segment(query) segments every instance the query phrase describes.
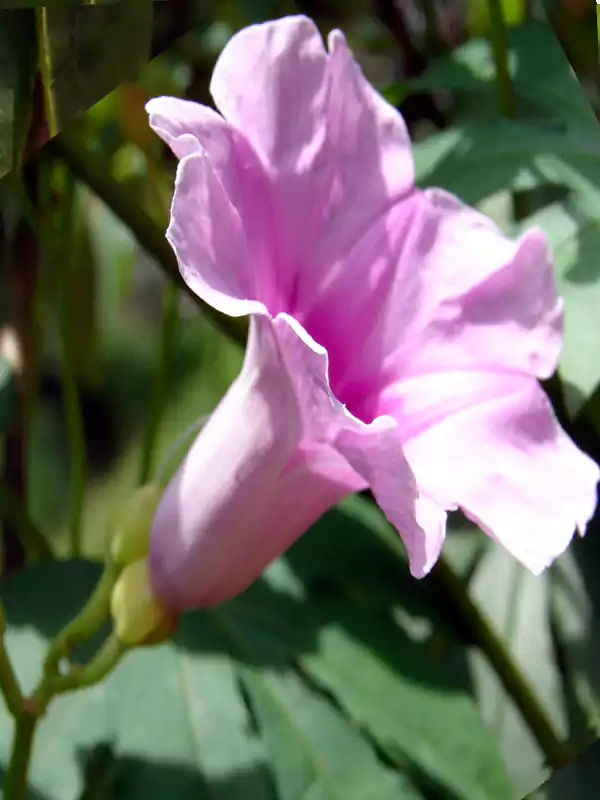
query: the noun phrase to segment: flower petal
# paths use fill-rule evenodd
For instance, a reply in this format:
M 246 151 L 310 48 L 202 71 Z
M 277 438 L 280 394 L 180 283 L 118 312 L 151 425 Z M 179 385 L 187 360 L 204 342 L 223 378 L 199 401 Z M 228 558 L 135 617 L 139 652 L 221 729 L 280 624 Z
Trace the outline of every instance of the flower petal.
M 506 237 L 490 219 L 440 189 L 427 189 L 423 194 L 428 210 L 411 254 L 412 265 L 425 261 L 420 309 L 408 333 L 420 336 L 421 345 L 407 359 L 403 353 L 402 366 L 417 375 L 428 369 L 479 365 L 483 364 L 542 378 L 548 378 L 556 369 L 562 343 L 563 303 L 557 293 L 550 250 L 542 232 L 534 227 L 515 240 Z
M 422 415 L 419 428 L 403 446 L 420 489 L 447 509 L 458 506 L 485 531 L 504 546 L 531 571 L 538 574 L 566 549 L 576 528 L 582 533 L 596 506 L 596 486 L 600 473 L 596 464 L 575 446 L 559 425 L 544 392 L 534 379 L 519 375 L 470 372 L 459 375 L 437 375 L 437 387 L 430 375 L 396 386 L 396 398 L 404 407 L 395 414 L 399 419 L 410 418 L 411 410 L 421 404 L 430 411 Z M 448 387 L 453 401 L 446 402 L 444 386 Z
M 224 313 L 234 317 L 254 313 L 266 313 L 265 305 L 255 298 L 263 293 L 256 288 L 262 274 L 255 267 L 242 220 L 210 163 L 202 153 L 193 153 L 184 157 L 178 167 L 170 223 L 166 235 L 176 254 L 183 278 L 193 291 L 206 302 Z
M 334 278 L 312 306 L 297 317 L 330 352 L 332 360 L 332 385 L 337 395 L 358 416 L 366 420 L 387 411 L 377 402 L 382 389 L 400 379 L 453 370 L 487 369 L 547 377 L 556 369 L 562 338 L 562 301 L 557 295 L 549 249 L 542 233 L 534 228 L 515 241 L 507 237 L 486 217 L 440 189 L 430 189 L 405 197 L 379 219 L 347 255 Z M 355 292 L 359 281 L 363 290 Z
M 172 150 L 180 160 L 187 155 L 212 149 L 209 144 L 215 141 L 220 133 L 227 141 L 231 136 L 231 129 L 219 114 L 210 108 L 189 100 L 168 96 L 159 96 L 149 100 L 145 107 L 148 114 L 150 126 Z M 221 139 L 221 150 L 224 143 Z
M 300 531 L 286 523 L 271 506 L 278 499 L 274 490 L 289 459 L 295 453 L 301 437 L 301 420 L 296 398 L 269 327 L 258 318 L 253 320 L 244 367 L 190 449 L 184 461 L 166 489 L 153 520 L 150 543 L 150 563 L 154 587 L 167 606 L 176 611 L 220 601 L 241 591 Z M 293 504 L 287 512 L 294 517 Z
M 336 29 L 328 37 L 329 56 L 327 65 L 328 91 L 326 109 L 327 134 L 323 162 L 313 180 L 312 207 L 319 209 L 319 228 L 313 242 L 311 256 L 303 265 L 303 270 L 299 273 L 294 301 L 289 313 L 302 312 L 330 282 L 339 265 L 375 222 L 413 188 L 414 170 L 410 139 L 406 125 L 400 113 L 381 96 L 367 80 L 352 54 L 342 33 Z
M 330 33 L 328 54 L 313 22 L 299 15 L 244 29 L 228 42 L 215 67 L 211 88 L 217 106 L 234 129 L 242 133 L 259 158 L 270 183 L 272 257 L 277 265 L 279 307 L 271 310 L 294 314 L 330 280 L 329 273 L 352 245 L 395 200 L 412 189 L 414 171 L 409 136 L 402 116 L 373 89 L 356 63 L 340 30 Z
M 304 428 L 314 440 L 328 441 L 359 478 L 353 489 L 370 487 L 379 505 L 389 521 L 399 532 L 407 548 L 412 574 L 419 576 L 425 575 L 437 560 L 445 532 L 445 515 L 441 507 L 434 513 L 434 504 L 419 496 L 414 476 L 403 452 L 398 424 L 393 418 L 380 416 L 367 425 L 351 415 L 332 393 L 328 381 L 328 359 L 326 350 L 316 343 L 294 318 L 281 314 L 274 322 L 283 356 L 285 360 L 305 417 Z M 418 524 L 417 513 L 426 526 L 425 530 Z
M 146 105 L 150 125 L 180 159 L 193 153 L 201 153 L 205 155 L 213 171 L 223 186 L 231 202 L 244 219 L 249 215 L 246 233 L 256 226 L 257 199 L 263 205 L 268 205 L 266 179 L 257 157 L 244 136 L 236 130 L 219 114 L 210 108 L 194 102 L 173 97 L 158 97 L 150 100 Z
M 311 167 L 313 159 L 319 152 L 325 136 L 324 106 L 327 88 L 325 79 L 327 58 L 321 35 L 313 22 L 304 16 L 289 16 L 282 19 L 244 28 L 229 40 L 216 63 L 210 87 L 215 103 L 225 118 L 248 139 L 264 164 L 279 173 L 301 174 Z

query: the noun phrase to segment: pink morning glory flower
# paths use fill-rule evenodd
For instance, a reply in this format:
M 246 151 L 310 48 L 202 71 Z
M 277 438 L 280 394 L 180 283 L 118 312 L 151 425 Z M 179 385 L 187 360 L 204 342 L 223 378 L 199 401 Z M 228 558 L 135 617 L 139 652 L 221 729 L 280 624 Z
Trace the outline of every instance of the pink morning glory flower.
M 228 42 L 215 67 L 210 88 L 218 111 L 178 98 L 157 97 L 147 104 L 150 124 L 179 158 L 168 236 L 186 283 L 207 303 L 230 317 L 250 315 L 250 333 L 243 369 L 197 438 L 165 492 L 154 517 L 150 543 L 151 574 L 156 590 L 174 610 L 216 604 L 237 594 L 330 507 L 351 492 L 368 488 L 405 543 L 413 576 L 425 576 L 437 560 L 444 541 L 447 511 L 459 508 L 534 573 L 542 572 L 567 546 L 577 528 L 582 534 L 595 506 L 598 468 L 563 432 L 538 381 L 554 373 L 561 348 L 563 305 L 556 292 L 549 249 L 541 231 L 532 229 L 513 242 L 487 218 L 443 190 L 415 188 L 410 140 L 402 117 L 368 84 L 339 30 L 330 34 L 326 48 L 314 23 L 298 15 L 243 29 Z

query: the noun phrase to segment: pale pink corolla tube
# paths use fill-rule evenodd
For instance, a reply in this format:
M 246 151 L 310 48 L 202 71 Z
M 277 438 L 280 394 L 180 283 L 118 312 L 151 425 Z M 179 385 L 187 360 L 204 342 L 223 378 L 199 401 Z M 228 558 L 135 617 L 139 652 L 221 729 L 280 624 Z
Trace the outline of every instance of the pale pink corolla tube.
M 563 432 L 537 379 L 550 377 L 557 365 L 562 338 L 563 305 L 556 292 L 549 249 L 542 233 L 534 228 L 512 242 L 487 218 L 443 190 L 415 188 L 410 140 L 402 116 L 368 84 L 339 30 L 331 32 L 326 49 L 314 22 L 298 15 L 243 29 L 228 42 L 215 67 L 210 89 L 219 113 L 203 105 L 168 97 L 155 98 L 147 104 L 150 124 L 179 158 L 168 236 L 186 283 L 203 300 L 228 316 L 250 316 L 250 334 L 243 369 L 199 435 L 165 492 L 154 519 L 150 547 L 151 574 L 158 594 L 175 610 L 217 604 L 238 594 L 330 507 L 351 492 L 368 487 L 406 545 L 412 575 L 424 577 L 438 559 L 445 535 L 447 511 L 459 508 L 534 573 L 541 573 L 568 545 L 577 528 L 582 535 L 595 507 L 599 469 Z

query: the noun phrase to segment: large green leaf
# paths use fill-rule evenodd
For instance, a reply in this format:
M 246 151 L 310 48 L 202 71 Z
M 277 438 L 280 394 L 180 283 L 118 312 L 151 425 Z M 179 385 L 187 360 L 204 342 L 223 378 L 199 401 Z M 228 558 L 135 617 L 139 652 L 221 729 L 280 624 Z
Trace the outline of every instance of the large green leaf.
M 39 729 L 32 776 L 33 786 L 47 800 L 76 800 L 85 787 L 84 772 L 100 780 L 120 782 L 123 798 L 269 798 L 273 781 L 281 800 L 305 798 L 423 797 L 421 786 L 437 785 L 444 795 L 469 800 L 506 800 L 512 789 L 491 734 L 482 720 L 470 688 L 464 655 L 448 625 L 431 608 L 431 596 L 425 584 L 409 580 L 403 561 L 365 524 L 382 525 L 380 514 L 365 514 L 365 502 L 358 500 L 330 513 L 257 583 L 236 600 L 219 608 L 185 616 L 174 643 L 130 654 L 102 686 L 58 699 Z M 98 571 L 89 564 L 70 562 L 35 568 L 7 579 L 1 588 L 8 621 L 7 646 L 26 688 L 34 685 L 46 641 L 82 602 Z M 0 718 L 0 761 L 7 762 L 10 735 L 9 719 Z M 395 769 L 382 763 L 369 743 L 374 739 Z M 81 764 L 86 753 L 103 776 Z M 344 546 L 337 563 L 331 558 L 341 542 Z
M 560 733 L 566 738 L 566 713 L 563 686 L 553 649 L 550 623 L 548 575 L 534 576 L 523 568 L 507 551 L 500 547 L 493 547 L 488 549 L 475 571 L 470 587 L 471 595 L 505 645 L 518 668 L 535 692 L 539 703 Z M 477 691 L 485 718 L 496 732 L 505 758 L 521 797 L 536 787 L 548 776 L 544 754 L 523 721 L 522 717 L 488 663 L 478 651 L 471 653 Z
M 38 11 L 38 30 L 40 54 L 50 135 L 53 136 L 114 88 L 120 82 L 134 79 L 149 59 L 152 33 L 153 13 L 153 0 L 123 0 L 116 4 L 104 4 L 92 7 L 57 7 L 43 8 Z
M 506 189 L 527 188 L 546 183 L 564 183 L 576 191 L 596 190 L 596 206 L 600 202 L 600 137 L 593 131 L 563 131 L 542 120 L 519 122 L 497 117 L 486 121 L 459 120 L 453 128 L 428 138 L 414 147 L 417 180 L 420 184 L 441 186 L 459 195 L 468 203 L 476 205 L 489 196 Z
M 410 764 L 457 798 L 507 798 L 512 789 L 492 735 L 483 722 L 472 694 L 464 650 L 459 646 L 442 612 L 434 605 L 431 584 L 410 579 L 404 561 L 397 558 L 381 536 L 381 527 L 391 530 L 379 511 L 358 498 L 350 498 L 343 506 L 345 514 L 336 511 L 325 516 L 285 557 L 303 588 L 333 579 L 345 588 L 343 597 L 333 592 L 313 593 L 309 601 L 313 616 L 320 626 L 319 648 L 300 656 L 300 663 L 317 682 L 334 695 L 345 710 L 370 733 L 392 761 L 398 764 Z M 277 605 L 269 613 L 278 614 Z
M 269 671 L 245 670 L 244 680 L 259 721 L 265 732 L 265 737 L 281 800 L 389 800 L 400 797 L 410 800 L 417 800 L 423 797 L 409 780 L 383 767 L 378 763 L 370 746 L 336 709 L 302 682 L 298 676 L 290 673 L 282 675 Z

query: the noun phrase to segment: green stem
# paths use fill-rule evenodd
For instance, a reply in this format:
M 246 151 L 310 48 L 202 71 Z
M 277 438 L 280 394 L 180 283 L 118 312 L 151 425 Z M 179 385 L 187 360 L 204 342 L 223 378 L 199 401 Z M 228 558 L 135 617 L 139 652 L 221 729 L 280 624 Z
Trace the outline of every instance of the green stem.
M 81 553 L 82 516 L 85 488 L 87 459 L 84 424 L 80 398 L 76 363 L 73 350 L 73 333 L 70 323 L 70 310 L 68 300 L 69 273 L 74 267 L 72 253 L 74 198 L 75 185 L 73 175 L 69 172 L 66 178 L 66 184 L 63 197 L 62 216 L 59 232 L 63 234 L 60 238 L 66 251 L 62 253 L 55 251 L 53 261 L 59 272 L 59 305 L 58 312 L 61 347 L 63 387 L 63 398 L 70 456 L 71 492 L 69 528 L 70 532 L 70 557 L 78 557 Z
M 26 710 L 22 710 L 15 724 L 12 752 L 3 789 L 4 793 L 4 800 L 25 800 L 28 791 L 27 784 L 27 777 L 38 716 Z
M 508 64 L 509 52 L 507 31 L 503 13 L 501 0 L 488 0 L 488 5 L 491 31 L 490 35 L 496 70 L 496 76 L 499 98 L 499 105 L 501 113 L 508 118 L 514 118 L 516 113 L 515 100 Z
M 511 697 L 528 725 L 540 748 L 544 752 L 548 765 L 555 770 L 567 765 L 577 754 L 568 744 L 561 741 L 546 713 L 539 703 L 534 691 L 527 680 L 522 674 L 504 644 L 470 596 L 467 585 L 453 570 L 443 555 L 432 571 L 432 575 L 450 602 L 474 641 L 485 655 L 507 692 Z
M 4 483 L 0 482 L 0 518 L 7 520 L 18 533 L 19 538 L 24 548 L 28 561 L 34 562 L 47 558 L 53 558 L 52 550 L 41 533 L 30 518 L 20 501 Z
M 33 697 L 21 705 L 15 724 L 12 753 L 3 790 L 5 800 L 25 800 L 28 788 L 28 772 L 37 722 L 45 711 L 54 696 L 96 684 L 105 678 L 128 650 L 113 634 L 105 642 L 90 662 L 81 668 L 72 670 L 68 675 L 45 675 Z
M 10 714 L 16 719 L 21 714 L 23 707 L 23 697 L 17 679 L 5 648 L 4 637 L 4 630 L 5 626 L 4 613 L 2 606 L 0 604 L 0 690 L 3 696 L 7 708 Z
M 62 658 L 68 657 L 70 651 L 73 646 L 86 638 L 99 629 L 110 613 L 110 598 L 118 573 L 118 569 L 110 560 L 106 561 L 103 573 L 98 583 L 83 609 L 79 613 L 58 635 L 53 642 L 46 657 L 44 668 L 44 673 L 47 677 L 57 673 L 59 664 Z
M 114 634 L 109 636 L 91 660 L 84 666 L 74 669 L 67 675 L 53 677 L 48 683 L 51 696 L 65 693 L 94 685 L 103 680 L 114 668 L 129 649 L 126 645 L 122 644 Z M 44 697 L 44 688 L 41 689 L 40 698 Z
M 508 37 L 501 0 L 488 0 L 488 4 L 490 24 L 490 37 L 495 64 L 499 103 L 499 108 L 502 115 L 513 120 L 516 116 L 516 104 L 512 81 L 509 69 L 509 56 Z M 526 195 L 520 192 L 512 192 L 513 217 L 516 222 L 528 217 L 529 205 Z
M 150 476 L 152 468 L 152 461 L 160 419 L 164 406 L 168 385 L 169 372 L 178 317 L 178 299 L 179 291 L 177 286 L 170 281 L 165 287 L 164 304 L 160 344 L 154 390 L 149 411 L 149 417 L 143 447 L 140 474 L 140 484 L 146 483 Z

